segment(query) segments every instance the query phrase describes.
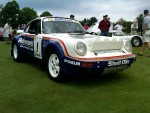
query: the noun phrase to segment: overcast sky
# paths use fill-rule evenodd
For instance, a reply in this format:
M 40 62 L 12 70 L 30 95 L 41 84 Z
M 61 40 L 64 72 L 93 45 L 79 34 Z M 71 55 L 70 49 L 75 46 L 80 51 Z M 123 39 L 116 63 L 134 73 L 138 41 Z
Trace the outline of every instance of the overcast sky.
M 101 20 L 103 16 L 103 15 L 108 14 L 109 18 L 110 16 L 111 21 L 115 22 L 119 20 L 120 18 L 124 18 L 127 21 L 133 21 L 139 14 L 143 13 L 144 8 L 145 9 L 148 9 L 150 12 L 150 5 L 149 0 L 16 0 L 18 3 L 21 9 L 25 7 L 29 7 L 34 9 L 38 14 L 39 16 L 42 12 L 47 11 L 48 11 L 54 16 L 69 17 L 71 13 L 72 14 L 75 15 L 75 19 L 82 21 L 84 18 L 88 18 L 95 17 L 99 20 Z M 11 0 L 0 0 L 0 4 L 2 4 L 4 5 Z

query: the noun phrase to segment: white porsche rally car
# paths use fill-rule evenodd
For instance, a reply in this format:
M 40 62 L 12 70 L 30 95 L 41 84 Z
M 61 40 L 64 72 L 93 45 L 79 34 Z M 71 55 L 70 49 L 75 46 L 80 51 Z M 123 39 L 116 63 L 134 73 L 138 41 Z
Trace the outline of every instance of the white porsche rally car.
M 143 37 L 138 35 L 125 35 L 125 33 L 120 31 L 114 30 L 110 30 L 109 32 L 109 36 L 112 37 L 120 38 L 125 39 L 130 41 L 133 47 L 137 47 L 141 45 L 142 45 L 143 41 Z M 87 31 L 92 34 L 96 35 L 100 35 L 101 32 L 99 28 L 98 29 L 99 22 L 94 23 L 92 26 L 89 27 Z
M 65 74 L 100 74 L 106 72 L 116 72 L 124 70 L 130 67 L 133 62 L 134 64 L 136 57 L 132 52 L 132 47 L 129 41 L 119 38 L 111 37 L 105 37 L 93 35 L 87 33 L 78 21 L 67 18 L 57 17 L 41 17 L 33 20 L 29 23 L 21 34 L 13 38 L 12 42 L 12 46 L 11 53 L 15 61 L 19 61 L 23 59 L 27 55 L 40 60 L 43 62 L 43 66 L 45 66 L 48 70 L 49 75 L 52 80 L 57 81 L 61 80 Z

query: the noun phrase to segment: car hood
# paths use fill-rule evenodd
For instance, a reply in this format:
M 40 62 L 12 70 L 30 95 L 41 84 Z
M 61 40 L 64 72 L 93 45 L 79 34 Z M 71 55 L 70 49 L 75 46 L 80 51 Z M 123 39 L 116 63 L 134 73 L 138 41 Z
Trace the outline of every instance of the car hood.
M 76 34 L 73 35 L 65 34 L 54 34 L 53 37 L 57 37 L 59 39 L 63 41 L 68 48 L 75 45 L 75 43 L 79 42 L 80 41 L 81 41 L 87 46 L 88 50 L 92 51 L 105 50 L 111 50 L 122 49 L 123 43 L 123 39 L 114 37 L 110 37 L 100 36 L 87 34 L 83 35 L 78 34 L 74 35 Z
M 114 37 L 110 37 L 100 36 L 89 36 L 92 38 L 85 38 L 85 42 L 89 50 L 93 51 L 106 50 L 113 50 L 122 49 L 123 44 L 123 40 L 122 39 L 118 39 Z

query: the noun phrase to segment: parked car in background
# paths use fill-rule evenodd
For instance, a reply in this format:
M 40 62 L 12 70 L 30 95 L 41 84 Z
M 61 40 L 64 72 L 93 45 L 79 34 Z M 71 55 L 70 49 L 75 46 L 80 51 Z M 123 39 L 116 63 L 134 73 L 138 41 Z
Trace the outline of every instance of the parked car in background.
M 3 40 L 3 34 L 4 28 L 2 27 L 0 27 L 0 40 Z
M 69 18 L 57 17 L 40 17 L 35 19 L 28 23 L 26 27 L 20 35 L 14 37 L 12 41 L 12 46 L 11 53 L 14 60 L 18 61 L 22 60 L 25 56 L 29 56 L 37 59 L 41 61 L 43 65 L 48 71 L 49 76 L 52 80 L 57 81 L 61 80 L 65 74 L 75 75 L 92 74 L 113 73 L 120 72 L 129 68 L 134 63 L 136 59 L 136 55 L 132 54 L 132 47 L 129 41 L 114 37 L 106 37 L 94 35 L 89 34 L 78 21 Z
M 142 45 L 143 41 L 143 37 L 138 35 L 125 35 L 125 33 L 120 31 L 115 30 L 111 30 L 110 32 L 109 30 L 109 36 L 119 38 L 125 39 L 130 41 L 133 47 L 138 47 Z
M 23 30 L 18 29 L 16 32 L 16 34 L 19 34 L 23 32 Z
M 120 38 L 125 39 L 130 41 L 133 47 L 137 47 L 142 45 L 143 41 L 143 37 L 139 35 L 125 35 L 125 33 L 120 31 L 114 30 L 110 30 L 109 32 L 109 36 L 112 37 Z M 92 26 L 91 25 L 87 31 L 92 34 L 96 35 L 100 35 L 101 32 L 99 28 L 98 29 L 99 22 L 94 23 Z
M 101 33 L 100 29 L 98 28 L 99 24 L 99 22 L 95 22 L 94 24 L 90 26 L 87 30 L 88 32 L 94 35 L 100 35 Z

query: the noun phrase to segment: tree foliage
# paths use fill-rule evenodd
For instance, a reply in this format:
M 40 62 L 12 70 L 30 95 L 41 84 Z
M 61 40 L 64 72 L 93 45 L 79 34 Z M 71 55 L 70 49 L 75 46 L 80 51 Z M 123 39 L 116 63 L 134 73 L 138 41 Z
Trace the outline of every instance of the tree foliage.
M 37 18 L 38 16 L 36 11 L 29 7 L 25 7 L 21 10 L 20 11 L 18 17 L 19 24 L 26 24 L 33 19 Z
M 53 15 L 49 12 L 47 11 L 46 11 L 44 12 L 40 15 L 40 17 L 51 16 Z
M 0 26 L 3 26 L 3 20 L 2 15 L 2 11 L 0 9 Z
M 17 0 L 12 0 L 12 1 L 7 3 L 4 7 L 3 9 L 2 7 L 2 22 L 3 24 L 9 21 L 12 27 L 15 27 L 17 24 L 17 20 L 16 22 L 17 18 L 17 14 L 19 13 L 19 6 L 17 2 L 15 1 Z
M 3 7 L 3 4 L 0 4 L 0 9 L 4 8 Z
M 138 31 L 139 33 L 142 29 L 142 25 L 144 16 L 145 15 L 141 14 L 135 19 L 137 19 L 138 25 Z
M 127 21 L 123 18 L 121 18 L 114 24 L 114 27 L 117 23 L 117 22 L 121 22 L 122 26 L 126 29 L 122 30 L 126 33 L 130 33 L 131 31 L 131 26 L 132 22 L 131 21 Z
M 91 17 L 89 22 L 89 26 L 90 26 L 99 20 L 96 19 L 96 17 Z
M 88 24 L 86 25 L 90 26 L 99 20 L 96 19 L 96 17 L 92 17 L 89 19 L 84 18 L 84 20 L 79 22 L 84 26 L 84 24 Z
M 33 9 L 29 7 L 24 7 L 24 8 L 20 10 L 19 7 L 19 6 L 16 0 L 12 0 L 9 2 L 5 4 L 7 5 L 0 4 L 0 26 L 4 26 L 4 24 L 8 21 L 10 21 L 10 23 L 13 28 L 17 28 L 18 24 L 26 24 L 33 19 L 37 17 L 38 17 L 37 12 Z M 85 18 L 81 21 L 80 22 L 83 26 L 85 23 L 88 24 L 88 26 L 90 26 L 96 22 L 98 21 L 96 17 L 91 17 L 90 19 L 86 18 Z M 131 30 L 131 26 L 132 22 L 130 21 L 126 21 L 125 19 L 121 18 L 117 21 L 121 21 L 124 23 L 122 23 L 125 28 L 126 26 L 125 32 L 128 32 L 128 34 Z M 142 25 L 143 20 L 144 16 L 145 15 L 141 14 L 139 15 L 137 16 L 139 17 L 136 17 L 138 24 L 138 31 L 141 31 Z M 41 17 L 48 16 L 52 16 L 52 14 L 50 12 L 46 11 L 44 12 L 40 15 Z M 115 22 L 114 25 L 116 24 Z

